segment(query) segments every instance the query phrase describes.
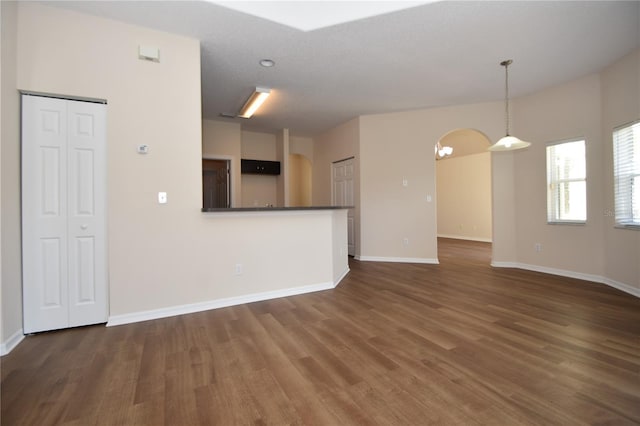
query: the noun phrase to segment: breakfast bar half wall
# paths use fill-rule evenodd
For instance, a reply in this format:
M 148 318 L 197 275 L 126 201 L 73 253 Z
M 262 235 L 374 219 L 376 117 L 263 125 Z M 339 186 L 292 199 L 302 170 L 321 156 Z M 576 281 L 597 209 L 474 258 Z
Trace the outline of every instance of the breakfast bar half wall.
M 207 242 L 198 252 L 202 254 L 191 262 L 204 263 L 210 273 L 205 282 L 216 296 L 210 299 L 156 309 L 113 315 L 109 317 L 107 326 L 112 326 L 167 317 L 317 291 L 334 289 L 349 271 L 347 249 L 347 209 L 343 207 L 327 207 L 253 208 L 207 209 L 202 211 L 203 220 L 215 230 L 207 236 Z

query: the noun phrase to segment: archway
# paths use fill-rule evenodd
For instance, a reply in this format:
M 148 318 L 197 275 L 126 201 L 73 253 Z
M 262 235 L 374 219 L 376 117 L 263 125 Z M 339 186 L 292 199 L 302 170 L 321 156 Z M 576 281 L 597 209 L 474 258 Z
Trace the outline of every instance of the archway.
M 456 129 L 447 133 L 438 141 L 442 147 L 448 146 L 454 149 L 452 154 L 441 158 L 436 154 L 437 236 L 441 238 L 448 238 L 460 240 L 492 242 L 492 211 L 491 154 L 486 149 L 492 144 L 488 137 L 476 129 Z

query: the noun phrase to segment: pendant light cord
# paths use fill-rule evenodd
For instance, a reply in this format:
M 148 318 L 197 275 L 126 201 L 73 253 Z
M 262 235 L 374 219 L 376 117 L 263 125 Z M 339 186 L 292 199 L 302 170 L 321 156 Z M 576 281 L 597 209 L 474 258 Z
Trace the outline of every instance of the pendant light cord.
M 505 137 L 500 138 L 496 143 L 489 148 L 490 151 L 510 151 L 525 148 L 531 145 L 530 143 L 521 140 L 515 137 L 510 135 L 509 131 L 510 125 L 509 102 L 509 89 L 508 70 L 508 66 L 512 64 L 513 60 L 509 59 L 501 62 L 500 65 L 505 67 L 505 121 L 506 133 Z
M 508 73 L 508 67 L 512 60 L 508 60 L 501 63 L 505 68 L 505 119 L 506 135 L 508 136 L 510 135 L 509 130 L 509 96 Z

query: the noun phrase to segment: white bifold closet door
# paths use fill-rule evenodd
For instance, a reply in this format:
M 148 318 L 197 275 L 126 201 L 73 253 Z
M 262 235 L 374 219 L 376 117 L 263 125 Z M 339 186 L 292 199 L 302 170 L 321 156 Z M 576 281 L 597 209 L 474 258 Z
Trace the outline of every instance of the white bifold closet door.
M 108 313 L 108 291 L 106 237 L 106 104 L 27 95 L 22 95 L 22 219 L 24 332 L 29 333 L 106 322 Z

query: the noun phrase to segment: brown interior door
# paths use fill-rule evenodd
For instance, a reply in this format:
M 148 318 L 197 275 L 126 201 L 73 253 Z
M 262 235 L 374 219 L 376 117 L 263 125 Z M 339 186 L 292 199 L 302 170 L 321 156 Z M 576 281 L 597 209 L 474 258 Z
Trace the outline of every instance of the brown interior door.
M 229 160 L 219 160 L 203 159 L 202 164 L 203 192 L 203 208 L 230 208 L 230 202 Z

